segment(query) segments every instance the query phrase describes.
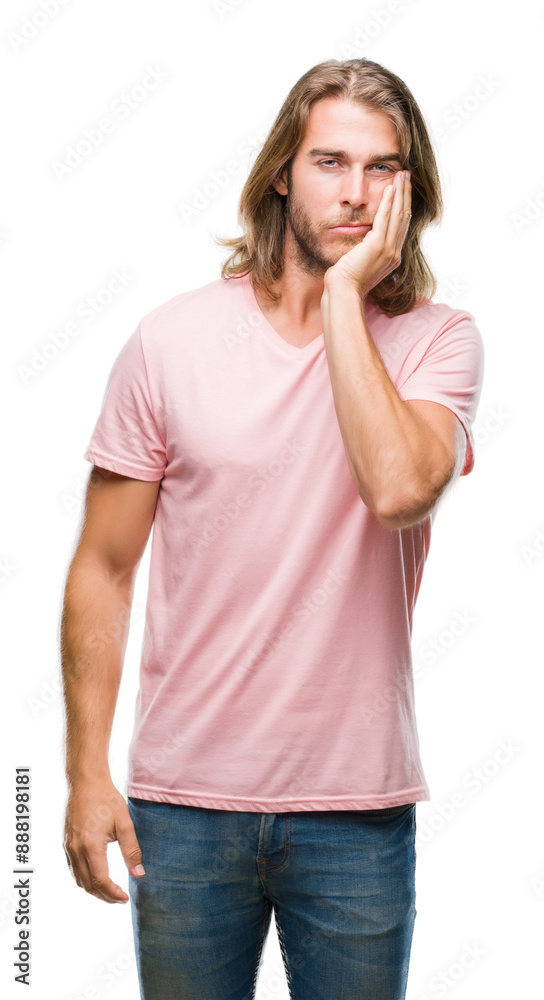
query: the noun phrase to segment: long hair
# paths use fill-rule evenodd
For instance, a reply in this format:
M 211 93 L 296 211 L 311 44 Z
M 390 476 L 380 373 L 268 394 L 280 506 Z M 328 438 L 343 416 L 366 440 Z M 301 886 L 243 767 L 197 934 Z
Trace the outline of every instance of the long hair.
M 296 152 L 305 136 L 310 110 L 314 103 L 328 97 L 352 100 L 369 110 L 383 113 L 393 123 L 398 139 L 402 168 L 411 171 L 412 199 L 412 218 L 403 244 L 401 264 L 369 292 L 369 298 L 390 317 L 405 313 L 431 299 L 436 292 L 436 281 L 421 249 L 420 240 L 426 225 L 441 219 L 443 207 L 438 168 L 425 121 L 412 93 L 400 78 L 377 62 L 362 58 L 343 61 L 331 60 L 315 65 L 298 80 L 287 96 L 257 157 L 241 192 L 238 211 L 238 223 L 244 231 L 238 238 L 212 237 L 219 244 L 233 249 L 221 269 L 221 278 L 229 278 L 251 273 L 254 286 L 274 301 L 281 297 L 273 287 L 284 271 L 285 196 L 278 193 L 271 183 L 286 167 L 289 175 Z

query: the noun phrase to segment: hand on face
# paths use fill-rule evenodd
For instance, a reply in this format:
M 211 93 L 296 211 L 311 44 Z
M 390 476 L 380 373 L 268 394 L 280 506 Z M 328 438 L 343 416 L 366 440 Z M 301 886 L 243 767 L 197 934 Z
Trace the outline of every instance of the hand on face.
M 398 171 L 392 183 L 384 188 L 379 206 L 375 216 L 372 229 L 350 250 L 343 255 L 338 262 L 325 272 L 325 284 L 339 280 L 354 284 L 363 297 L 400 264 L 402 247 L 411 217 L 411 185 L 409 171 Z

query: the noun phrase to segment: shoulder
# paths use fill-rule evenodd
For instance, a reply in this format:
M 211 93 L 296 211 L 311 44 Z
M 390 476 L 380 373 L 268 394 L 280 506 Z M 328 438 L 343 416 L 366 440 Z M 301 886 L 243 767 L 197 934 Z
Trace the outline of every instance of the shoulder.
M 371 316 L 377 327 L 392 338 L 401 340 L 408 348 L 424 342 L 427 347 L 437 338 L 444 340 L 470 340 L 482 346 L 483 341 L 474 316 L 467 308 L 454 307 L 446 303 L 422 299 L 418 305 L 408 312 L 389 317 L 375 306 Z
M 232 279 L 227 280 L 220 278 L 193 289 L 175 295 L 159 305 L 144 315 L 141 321 L 142 328 L 150 329 L 152 327 L 157 330 L 179 320 L 207 310 L 214 310 L 219 302 L 227 300 L 230 296 Z

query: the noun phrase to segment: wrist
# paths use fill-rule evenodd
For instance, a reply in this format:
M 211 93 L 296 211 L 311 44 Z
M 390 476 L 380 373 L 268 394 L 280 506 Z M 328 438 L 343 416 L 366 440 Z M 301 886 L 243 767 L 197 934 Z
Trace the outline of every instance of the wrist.
M 331 274 L 328 278 L 328 272 L 326 272 L 324 280 L 323 298 L 332 297 L 338 298 L 339 296 L 346 297 L 359 301 L 362 307 L 364 305 L 364 301 L 367 293 L 354 280 L 342 275 L 335 275 Z
M 365 314 L 365 299 L 359 287 L 352 280 L 341 277 L 325 279 L 324 288 L 321 300 L 321 310 L 323 321 L 328 322 L 335 316 L 348 310 L 350 314 L 354 312 L 364 320 Z
M 81 784 L 103 784 L 112 782 L 111 772 L 107 763 L 101 766 L 94 763 L 87 765 L 82 764 L 72 765 L 66 768 L 66 780 L 69 788 Z

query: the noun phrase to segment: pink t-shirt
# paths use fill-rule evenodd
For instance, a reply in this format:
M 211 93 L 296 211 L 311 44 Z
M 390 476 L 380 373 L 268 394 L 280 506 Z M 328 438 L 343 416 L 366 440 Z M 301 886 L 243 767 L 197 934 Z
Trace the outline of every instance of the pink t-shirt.
M 412 616 L 421 581 L 436 507 L 423 522 L 399 530 L 383 528 L 361 499 L 352 480 L 335 411 L 323 333 L 302 349 L 288 344 L 263 316 L 248 276 L 213 282 L 176 296 L 144 316 L 115 359 L 85 459 L 99 466 L 136 479 L 161 481 L 153 529 L 146 619 L 129 762 L 128 796 L 217 809 L 266 812 L 378 809 L 431 798 L 420 759 L 415 713 L 411 649 Z M 385 366 L 402 399 L 430 399 L 449 407 L 462 421 L 468 440 L 463 476 L 474 468 L 472 426 L 481 390 L 484 357 L 482 340 L 471 313 L 434 303 L 391 319 L 370 302 L 365 311 L 367 325 Z

